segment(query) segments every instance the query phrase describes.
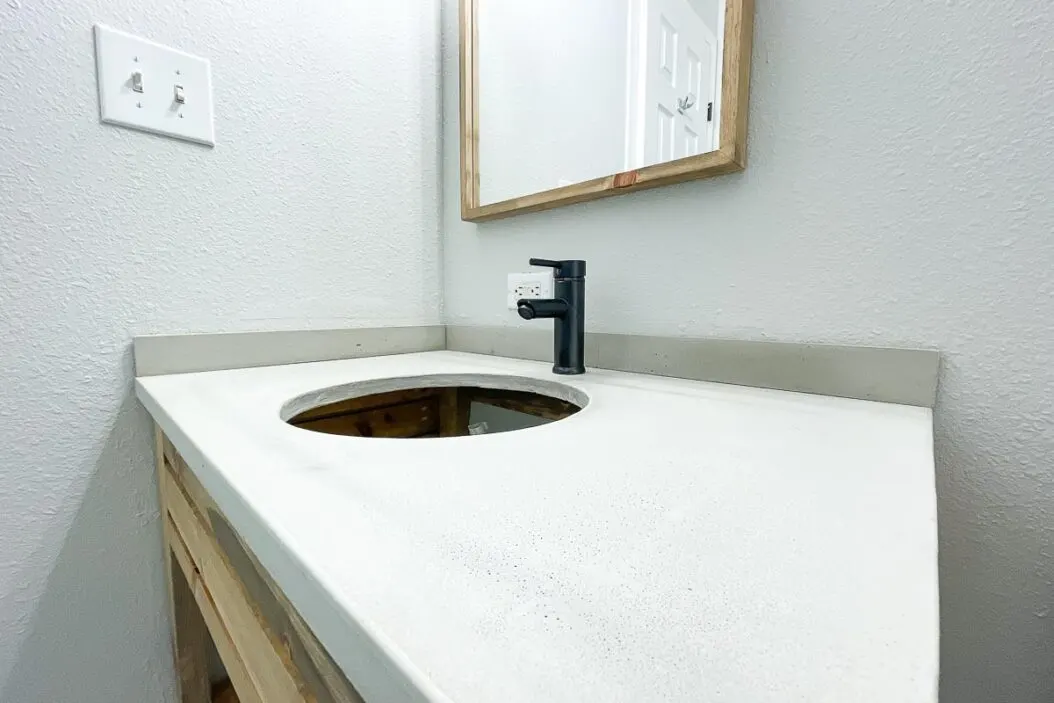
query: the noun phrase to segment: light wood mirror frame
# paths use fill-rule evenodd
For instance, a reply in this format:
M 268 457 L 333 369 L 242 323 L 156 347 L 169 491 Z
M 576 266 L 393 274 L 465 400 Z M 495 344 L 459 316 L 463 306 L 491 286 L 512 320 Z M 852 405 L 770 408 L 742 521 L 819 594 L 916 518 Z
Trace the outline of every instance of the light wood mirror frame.
M 461 150 L 461 208 L 463 221 L 484 222 L 687 181 L 708 178 L 745 170 L 747 162 L 747 123 L 754 12 L 754 0 L 726 0 L 719 147 L 716 151 L 662 163 L 486 205 L 480 203 L 479 106 L 479 0 L 460 0 L 460 128 Z

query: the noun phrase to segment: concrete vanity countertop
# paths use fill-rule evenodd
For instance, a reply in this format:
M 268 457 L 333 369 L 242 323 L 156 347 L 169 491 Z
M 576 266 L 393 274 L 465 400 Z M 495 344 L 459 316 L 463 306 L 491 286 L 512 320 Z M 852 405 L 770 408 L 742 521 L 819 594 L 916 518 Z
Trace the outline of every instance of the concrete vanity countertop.
M 608 702 L 935 702 L 938 659 L 937 537 L 931 413 L 930 409 L 606 371 L 556 378 L 548 364 L 442 351 L 138 379 L 138 395 L 227 517 L 366 700 L 375 703 L 422 701 L 465 703 Z M 565 384 L 589 397 L 585 409 L 565 420 L 518 432 L 457 438 L 408 440 L 341 437 L 308 432 L 284 423 L 281 410 L 293 399 L 321 389 L 380 379 L 440 374 L 479 374 L 530 378 Z

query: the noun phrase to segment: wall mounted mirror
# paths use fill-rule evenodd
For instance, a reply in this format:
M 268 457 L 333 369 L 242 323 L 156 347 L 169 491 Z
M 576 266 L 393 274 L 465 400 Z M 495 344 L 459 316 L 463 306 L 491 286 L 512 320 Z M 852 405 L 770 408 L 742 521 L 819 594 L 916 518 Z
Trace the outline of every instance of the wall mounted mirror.
M 486 221 L 679 182 L 739 171 L 746 167 L 746 126 L 754 0 L 461 0 L 461 179 L 463 220 Z

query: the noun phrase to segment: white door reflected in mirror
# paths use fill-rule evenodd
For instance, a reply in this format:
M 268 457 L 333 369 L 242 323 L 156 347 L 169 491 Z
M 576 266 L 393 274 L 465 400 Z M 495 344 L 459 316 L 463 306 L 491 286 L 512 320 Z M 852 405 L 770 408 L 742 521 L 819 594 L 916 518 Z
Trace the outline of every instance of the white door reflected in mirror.
M 478 96 L 480 204 L 487 205 L 716 150 L 719 146 L 725 0 L 478 0 L 479 84 Z
M 626 170 L 700 154 L 715 150 L 714 107 L 717 94 L 717 35 L 703 15 L 713 24 L 718 20 L 718 0 L 641 0 L 638 4 L 641 15 L 632 14 L 630 20 L 631 65 L 639 68 L 639 74 L 630 73 L 628 110 Z

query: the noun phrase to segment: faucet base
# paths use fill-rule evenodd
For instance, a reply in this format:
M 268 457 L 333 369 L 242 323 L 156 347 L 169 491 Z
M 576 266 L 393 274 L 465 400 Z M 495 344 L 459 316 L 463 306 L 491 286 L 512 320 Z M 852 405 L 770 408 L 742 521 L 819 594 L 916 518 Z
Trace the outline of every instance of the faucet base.
M 566 367 L 557 365 L 553 367 L 553 373 L 559 375 L 581 375 L 585 373 L 585 367 Z

